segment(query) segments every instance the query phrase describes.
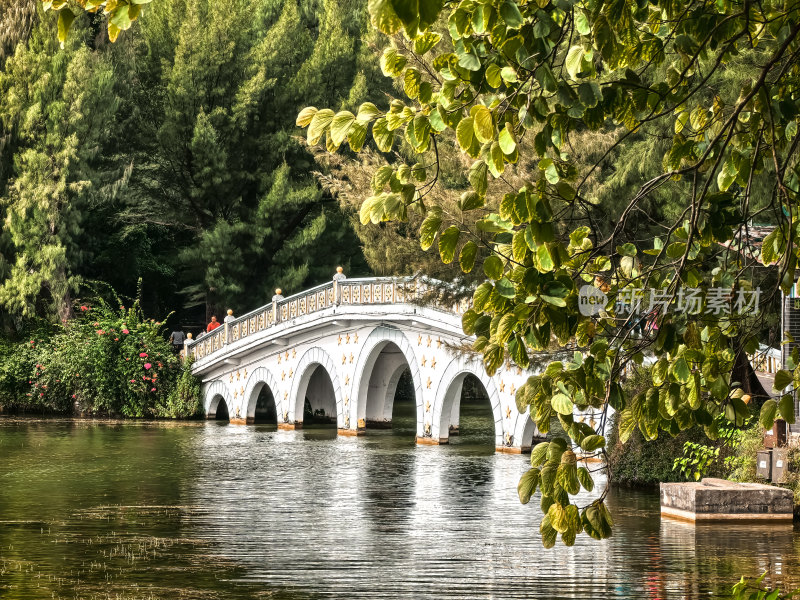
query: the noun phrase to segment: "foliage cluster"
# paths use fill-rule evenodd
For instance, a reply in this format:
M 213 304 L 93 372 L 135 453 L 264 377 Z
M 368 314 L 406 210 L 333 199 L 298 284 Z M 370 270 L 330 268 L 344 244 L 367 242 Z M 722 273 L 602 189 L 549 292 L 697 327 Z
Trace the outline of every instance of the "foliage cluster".
M 372 49 L 365 6 L 358 0 L 212 0 L 10 2 L 0 2 L 0 220 L 0 319 L 6 330 L 35 315 L 58 322 L 71 317 L 75 299 L 93 280 L 108 283 L 125 295 L 134 295 L 137 279 L 143 279 L 143 306 L 148 314 L 163 314 L 178 307 L 173 320 L 196 327 L 230 306 L 239 314 L 271 295 L 276 286 L 288 293 L 329 278 L 338 263 L 350 273 L 369 273 L 347 215 L 313 178 L 314 160 L 294 137 L 294 116 L 306 100 L 345 106 L 379 95 L 384 87 Z
M 113 307 L 101 300 L 91 306 L 83 305 L 78 308 L 78 317 L 54 328 L 41 327 L 15 344 L 5 341 L 3 345 L 4 357 L 0 379 L 0 403 L 6 409 L 130 417 L 192 417 L 199 413 L 200 405 L 199 384 L 165 339 L 161 322 L 145 318 L 137 302 L 131 307 Z
M 296 117 L 311 146 L 322 143 L 331 154 L 346 144 L 352 152 L 362 151 L 369 137 L 381 153 L 401 147 L 411 159 L 374 168 L 370 195 L 360 203 L 361 222 L 406 221 L 413 212 L 420 216 L 419 239 L 423 251 L 436 246 L 443 263 L 457 263 L 466 274 L 472 271 L 483 248 L 483 281 L 463 322 L 465 333 L 474 335 L 489 374 L 509 358 L 527 368 L 534 353 L 548 348 L 553 340 L 576 351 L 569 359 L 553 361 L 517 392 L 518 409 L 530 410 L 540 431 L 545 433 L 556 416 L 573 442 L 538 447 L 519 491 L 524 502 L 539 488 L 546 515 L 540 526 L 544 545 L 553 546 L 558 535 L 569 545 L 581 531 L 602 539 L 612 532 L 603 494 L 581 512 L 569 497 L 593 484 L 576 466 L 576 451 L 591 456 L 605 453 L 606 441 L 601 434 L 611 408 L 619 413 L 622 442 L 638 430 L 647 441 L 699 427 L 716 439 L 720 417 L 738 427 L 748 419 L 751 376 L 745 355 L 759 347 L 759 325 L 737 300 L 757 294 L 754 272 L 764 265 L 776 265 L 776 281 L 786 292 L 795 280 L 797 260 L 798 181 L 797 136 L 800 15 L 799 3 L 652 3 L 490 0 L 410 4 L 397 0 L 376 0 L 369 5 L 374 27 L 395 37 L 380 59 L 383 73 L 396 81 L 399 94 L 384 108 L 365 101 L 356 110 L 307 107 Z M 667 137 L 659 173 L 630 191 L 618 206 L 599 205 L 587 182 L 603 160 L 584 166 L 572 161 L 572 139 L 581 132 L 623 128 L 616 145 L 640 132 Z M 460 151 L 469 185 L 453 210 L 429 193 L 439 182 L 443 140 L 449 140 Z M 667 219 L 653 222 L 646 201 L 673 180 L 685 180 L 686 204 Z M 642 300 L 656 328 L 635 337 L 620 301 L 643 288 L 650 291 Z M 645 390 L 626 395 L 618 379 L 631 362 L 642 364 L 646 352 L 655 358 L 651 381 Z M 793 423 L 795 409 L 789 396 L 764 402 L 759 421 L 767 427 L 778 414 Z M 747 228 L 755 216 L 777 225 L 758 248 L 752 245 Z M 587 315 L 579 301 L 586 288 L 605 294 L 606 304 Z M 595 430 L 574 416 L 589 407 L 605 414 Z M 647 219 L 659 233 L 637 238 L 633 221 Z M 516 176 L 519 163 L 538 165 L 529 181 Z M 776 391 L 793 382 L 791 371 L 776 375 Z M 700 296 L 699 304 L 685 305 L 689 296 Z

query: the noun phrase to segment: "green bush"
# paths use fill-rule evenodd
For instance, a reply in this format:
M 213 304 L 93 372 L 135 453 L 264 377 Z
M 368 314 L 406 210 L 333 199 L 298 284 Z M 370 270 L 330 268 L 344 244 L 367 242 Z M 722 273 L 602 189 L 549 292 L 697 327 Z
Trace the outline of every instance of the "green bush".
M 28 339 L 12 342 L 4 339 L 0 344 L 0 406 L 15 409 L 113 416 L 182 418 L 194 416 L 200 410 L 200 389 L 187 364 L 183 365 L 164 336 L 161 323 L 145 318 L 136 302 L 130 309 L 120 305 L 118 309 L 101 300 L 94 305 L 82 305 L 76 309 L 77 317 L 58 327 L 37 329 Z
M 191 363 L 193 359 L 189 358 L 185 363 L 181 372 L 172 390 L 168 395 L 166 405 L 157 405 L 157 411 L 160 416 L 175 418 L 191 418 L 201 414 L 202 408 L 200 382 L 191 372 Z

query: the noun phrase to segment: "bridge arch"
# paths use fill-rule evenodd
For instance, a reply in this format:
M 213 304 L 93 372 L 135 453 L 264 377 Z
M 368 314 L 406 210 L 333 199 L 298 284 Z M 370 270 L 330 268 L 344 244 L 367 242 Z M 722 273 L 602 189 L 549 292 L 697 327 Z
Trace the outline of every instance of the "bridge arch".
M 450 361 L 444 372 L 437 388 L 432 412 L 431 437 L 441 443 L 446 443 L 449 439 L 450 426 L 454 408 L 459 405 L 461 390 L 465 378 L 469 375 L 475 376 L 481 383 L 489 398 L 495 425 L 495 443 L 496 447 L 507 445 L 508 440 L 504 440 L 504 428 L 499 393 L 493 380 L 488 375 L 479 360 L 459 356 Z
M 410 372 L 414 389 L 418 423 L 421 419 L 423 402 L 423 387 L 416 356 L 409 341 L 403 332 L 394 327 L 381 325 L 371 331 L 365 340 L 358 356 L 351 389 L 351 397 L 356 401 L 351 408 L 351 424 L 391 422 L 395 392 L 400 378 L 407 368 Z M 398 350 L 392 356 L 386 352 L 394 349 Z M 374 375 L 377 380 L 373 382 Z
M 310 382 L 315 373 L 318 369 L 322 369 L 329 377 L 333 392 L 333 401 L 335 405 L 337 428 L 349 428 L 349 417 L 345 417 L 342 390 L 335 364 L 328 353 L 320 347 L 313 347 L 306 351 L 301 358 L 296 368 L 292 383 L 291 391 L 288 397 L 288 406 L 284 408 L 286 416 L 285 421 L 294 424 L 302 424 L 304 403 Z
M 269 389 L 272 394 L 276 410 L 279 417 L 283 412 L 279 397 L 279 389 L 277 381 L 269 370 L 264 367 L 259 367 L 250 374 L 246 385 L 244 397 L 245 418 L 247 423 L 254 423 L 255 421 L 257 403 L 259 395 L 265 386 Z
M 206 390 L 204 400 L 204 407 L 207 418 L 212 419 L 216 418 L 217 414 L 217 410 L 221 402 L 223 402 L 229 416 L 233 410 L 230 399 L 230 395 L 224 382 L 217 380 L 210 384 Z

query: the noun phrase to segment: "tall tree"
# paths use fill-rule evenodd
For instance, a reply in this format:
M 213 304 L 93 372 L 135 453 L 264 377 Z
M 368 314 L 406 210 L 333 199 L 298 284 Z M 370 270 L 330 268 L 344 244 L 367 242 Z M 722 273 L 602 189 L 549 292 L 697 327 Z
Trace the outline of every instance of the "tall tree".
M 72 296 L 81 282 L 77 271 L 84 257 L 82 242 L 85 212 L 89 210 L 89 204 L 99 191 L 93 181 L 99 181 L 95 170 L 99 149 L 110 133 L 117 105 L 113 88 L 112 67 L 103 57 L 91 52 L 81 41 L 86 29 L 78 31 L 62 52 L 52 34 L 52 19 L 38 24 L 28 43 L 9 58 L 0 77 L 0 116 L 4 129 L 13 135 L 13 171 L 2 199 L 5 216 L 4 233 L 12 245 L 8 255 L 9 271 L 0 288 L 0 302 L 7 310 L 25 316 L 46 312 L 66 319 L 71 313 Z

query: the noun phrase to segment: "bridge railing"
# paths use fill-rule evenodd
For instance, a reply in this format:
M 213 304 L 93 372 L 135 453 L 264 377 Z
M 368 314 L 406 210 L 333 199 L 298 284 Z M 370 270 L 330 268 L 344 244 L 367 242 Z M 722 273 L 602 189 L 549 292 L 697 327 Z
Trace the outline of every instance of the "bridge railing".
M 338 306 L 414 303 L 445 284 L 431 280 L 406 278 L 356 278 L 328 282 L 258 308 L 196 339 L 186 343 L 186 353 L 198 361 L 222 349 L 227 345 L 234 343 L 293 319 Z M 455 304 L 444 305 L 440 303 L 431 307 L 460 315 L 470 307 L 471 299 L 465 299 Z

